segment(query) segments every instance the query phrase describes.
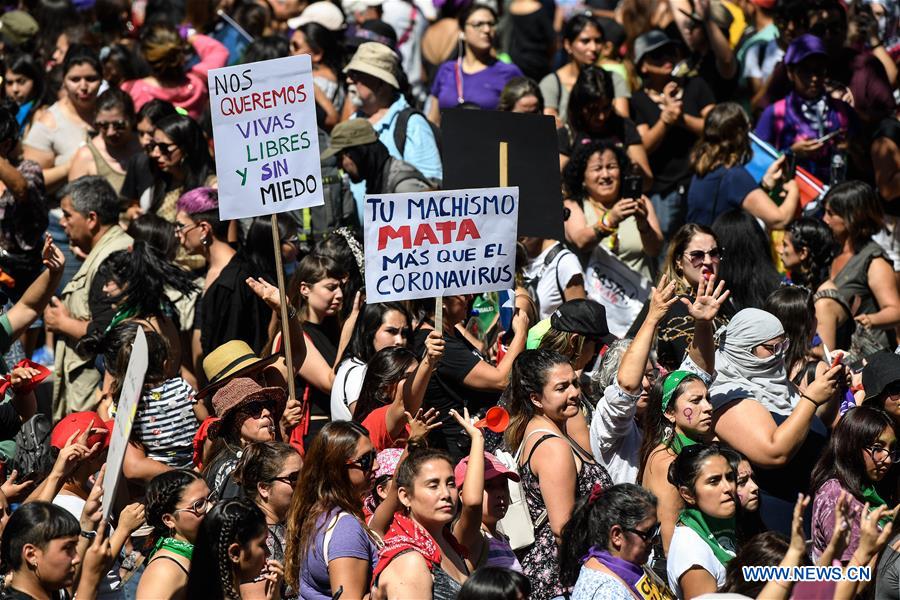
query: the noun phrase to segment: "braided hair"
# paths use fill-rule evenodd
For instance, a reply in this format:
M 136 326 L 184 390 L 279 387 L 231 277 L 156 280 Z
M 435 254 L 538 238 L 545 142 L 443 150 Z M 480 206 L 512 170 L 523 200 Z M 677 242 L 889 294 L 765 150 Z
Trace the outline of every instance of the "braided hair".
M 217 600 L 240 600 L 239 583 L 239 575 L 236 571 L 236 566 L 229 557 L 229 547 L 235 543 L 244 548 L 253 540 L 267 532 L 265 516 L 257 506 L 245 500 L 228 500 L 216 504 L 207 514 L 201 524 L 194 550 L 188 581 L 186 598 L 207 598 Z
M 147 523 L 154 527 L 153 536 L 157 539 L 169 534 L 171 530 L 163 521 L 164 515 L 173 513 L 177 504 L 181 501 L 185 489 L 192 483 L 201 478 L 199 474 L 189 469 L 176 469 L 159 474 L 149 482 L 146 492 L 146 509 Z

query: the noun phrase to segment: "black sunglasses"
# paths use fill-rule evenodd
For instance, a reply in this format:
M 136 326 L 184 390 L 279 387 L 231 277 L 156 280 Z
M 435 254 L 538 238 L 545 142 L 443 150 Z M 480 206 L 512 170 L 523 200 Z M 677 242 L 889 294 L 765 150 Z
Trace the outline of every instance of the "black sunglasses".
M 295 472 L 285 476 L 275 477 L 269 480 L 270 482 L 279 481 L 289 485 L 292 487 L 295 487 L 299 479 L 300 471 Z
M 648 530 L 644 531 L 632 528 L 624 528 L 624 530 L 633 533 L 642 539 L 645 543 L 652 540 L 658 536 L 661 528 L 660 523 L 656 523 L 655 525 Z
M 355 467 L 366 473 L 371 472 L 377 458 L 377 452 L 373 449 L 368 452 L 357 459 L 348 463 L 348 467 Z
M 147 153 L 152 153 L 155 149 L 159 149 L 161 154 L 167 156 L 171 154 L 179 146 L 175 143 L 162 143 L 151 141 L 145 145 L 145 149 Z
M 253 418 L 260 418 L 264 409 L 268 410 L 270 414 L 273 413 L 274 406 L 274 402 L 270 400 L 266 400 L 262 401 L 258 400 L 256 401 L 252 401 L 240 407 L 241 412 Z

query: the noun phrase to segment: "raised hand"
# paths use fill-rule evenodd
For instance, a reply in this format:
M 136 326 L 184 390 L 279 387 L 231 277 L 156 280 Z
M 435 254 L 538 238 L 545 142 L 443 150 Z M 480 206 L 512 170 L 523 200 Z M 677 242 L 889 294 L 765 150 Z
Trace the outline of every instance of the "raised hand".
M 425 343 L 426 353 L 424 359 L 433 369 L 440 361 L 444 352 L 445 344 L 442 334 L 433 329 L 427 337 Z
M 652 288 L 651 292 L 650 303 L 646 319 L 650 321 L 657 322 L 661 321 L 678 299 L 675 293 L 675 282 L 668 282 L 668 277 L 664 274 L 661 278 L 657 287 Z
M 261 278 L 248 277 L 245 282 L 250 289 L 274 311 L 280 310 L 280 297 L 278 288 L 270 283 Z
M 81 529 L 87 531 L 96 531 L 102 517 L 102 500 L 104 489 L 103 485 L 106 469 L 106 465 L 104 464 L 96 478 L 82 511 L 80 519 Z
M 126 531 L 133 532 L 140 528 L 145 523 L 145 508 L 143 504 L 139 503 L 133 503 L 126 506 L 121 512 L 119 517 L 118 526 Z
M 65 265 L 65 256 L 59 248 L 55 246 L 49 233 L 46 233 L 42 253 L 42 263 L 47 269 L 53 273 L 58 273 L 62 271 Z
M 696 321 L 703 321 L 710 322 L 716 317 L 722 305 L 730 295 L 730 291 L 725 290 L 725 281 L 719 281 L 718 285 L 715 284 L 716 277 L 713 273 L 708 280 L 703 279 L 699 282 L 695 300 L 692 302 L 687 298 L 680 299 L 687 307 L 689 315 Z
M 842 490 L 836 502 L 834 512 L 834 526 L 833 533 L 828 545 L 832 552 L 832 556 L 841 556 L 849 543 L 851 529 L 847 514 L 848 508 L 848 498 L 846 492 Z
M 884 528 L 879 530 L 878 521 L 884 517 L 888 516 L 892 517 L 896 514 L 897 508 L 891 510 L 883 505 L 869 511 L 870 506 L 867 502 L 860 514 L 859 539 L 859 544 L 852 557 L 861 565 L 867 565 L 874 556 L 878 555 L 890 539 L 893 526 L 893 521 L 887 523 Z
M 473 420 L 470 418 L 468 410 L 465 406 L 462 416 L 456 410 L 452 409 L 449 412 L 452 417 L 459 423 L 469 437 L 473 439 L 484 436 L 479 428 L 475 427 Z
M 801 494 L 798 494 L 798 498 L 794 508 L 791 528 L 790 549 L 805 554 L 806 550 L 806 540 L 803 525 L 803 514 L 810 501 L 810 496 Z
M 267 600 L 275 600 L 281 597 L 281 585 L 284 575 L 284 567 L 279 561 L 272 559 L 267 559 L 266 564 L 266 568 L 264 577 L 266 581 L 266 596 Z
M 423 439 L 427 436 L 429 432 L 440 427 L 441 423 L 438 419 L 439 413 L 436 409 L 432 408 L 425 412 L 420 408 L 413 417 L 408 411 L 404 413 L 407 419 L 410 430 L 409 440 L 419 439 Z
M 9 499 L 16 500 L 24 491 L 26 489 L 33 485 L 34 481 L 32 480 L 28 480 L 18 483 L 17 484 L 18 471 L 14 469 L 8 476 L 5 482 L 0 487 L 0 492 Z

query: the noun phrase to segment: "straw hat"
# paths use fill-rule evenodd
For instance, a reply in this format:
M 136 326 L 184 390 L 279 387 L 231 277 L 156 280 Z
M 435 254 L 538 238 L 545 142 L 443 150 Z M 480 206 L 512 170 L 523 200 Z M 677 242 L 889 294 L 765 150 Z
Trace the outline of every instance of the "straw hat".
M 272 400 L 275 404 L 272 414 L 273 423 L 277 426 L 278 421 L 284 410 L 287 398 L 285 390 L 279 387 L 262 387 L 252 379 L 245 377 L 238 377 L 232 379 L 218 390 L 213 397 L 212 404 L 216 416 L 220 419 L 210 425 L 209 430 L 212 437 L 217 436 L 222 424 L 226 421 L 228 416 L 241 407 L 254 401 L 263 400 Z
M 261 360 L 244 340 L 232 340 L 218 347 L 204 358 L 202 365 L 208 384 L 195 396 L 201 400 L 236 377 L 249 377 L 278 360 L 279 355 L 275 354 Z

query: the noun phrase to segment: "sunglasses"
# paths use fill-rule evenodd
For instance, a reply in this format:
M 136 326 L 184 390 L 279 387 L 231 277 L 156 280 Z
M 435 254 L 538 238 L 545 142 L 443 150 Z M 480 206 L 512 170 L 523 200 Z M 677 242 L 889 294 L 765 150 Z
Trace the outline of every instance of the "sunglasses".
M 696 250 L 684 254 L 694 267 L 699 267 L 702 263 L 705 257 L 708 255 L 711 261 L 717 261 L 722 259 L 724 255 L 723 249 L 718 248 L 714 248 L 708 251 Z
M 214 503 L 213 500 L 208 497 L 204 497 L 195 501 L 187 508 L 175 509 L 172 514 L 176 514 L 180 512 L 189 512 L 199 517 L 205 515 Z
M 348 467 L 355 467 L 366 473 L 371 472 L 377 458 L 377 452 L 373 449 L 355 460 L 348 463 Z
M 275 403 L 270 400 L 265 400 L 263 401 L 252 401 L 240 407 L 240 411 L 247 416 L 254 418 L 261 418 L 264 408 L 272 415 Z
M 295 487 L 299 478 L 300 473 L 301 472 L 297 471 L 285 476 L 274 477 L 269 482 L 279 481 L 283 483 L 287 484 L 292 487 Z
M 174 229 L 177 234 L 183 235 L 195 228 L 200 226 L 198 224 L 194 224 L 188 225 L 177 221 L 174 225 Z
M 151 153 L 157 148 L 163 156 L 169 156 L 174 150 L 178 148 L 178 145 L 174 143 L 161 143 L 153 141 L 145 145 L 145 149 L 147 153 Z
M 627 531 L 633 533 L 642 539 L 642 541 L 646 543 L 649 542 L 658 536 L 661 527 L 659 522 L 652 527 L 648 530 L 644 531 L 632 528 L 623 528 Z
M 111 127 L 116 131 L 123 131 L 127 129 L 129 125 L 128 121 L 122 120 L 116 120 L 114 121 L 98 121 L 94 123 L 95 129 L 102 132 L 106 130 Z

